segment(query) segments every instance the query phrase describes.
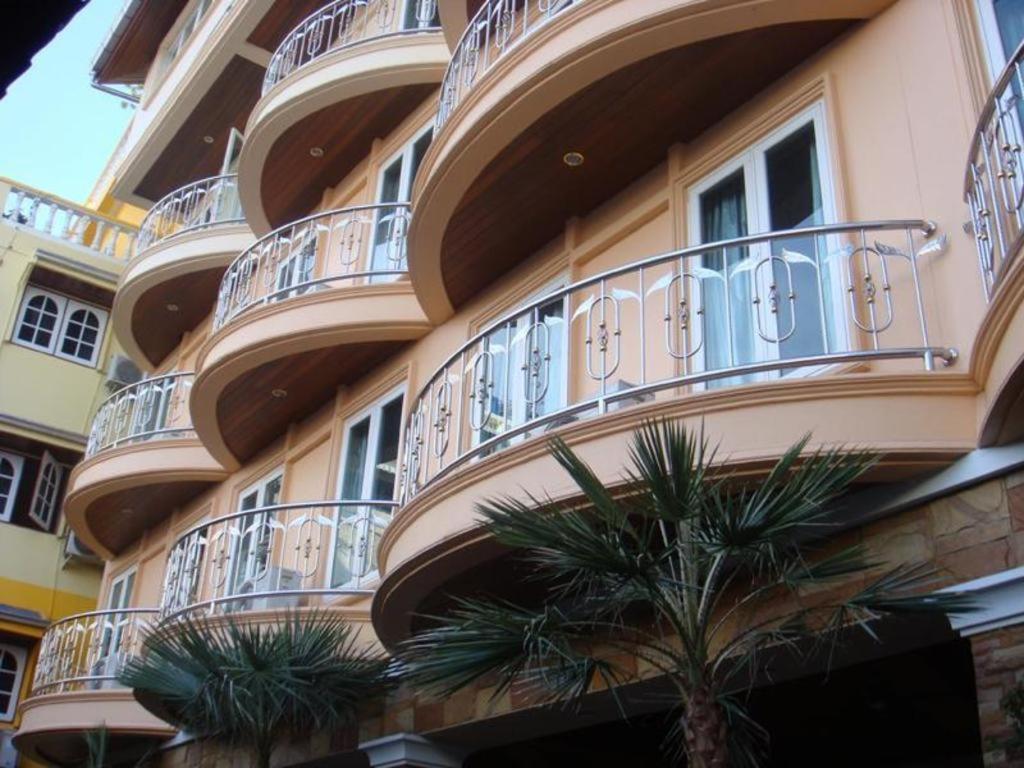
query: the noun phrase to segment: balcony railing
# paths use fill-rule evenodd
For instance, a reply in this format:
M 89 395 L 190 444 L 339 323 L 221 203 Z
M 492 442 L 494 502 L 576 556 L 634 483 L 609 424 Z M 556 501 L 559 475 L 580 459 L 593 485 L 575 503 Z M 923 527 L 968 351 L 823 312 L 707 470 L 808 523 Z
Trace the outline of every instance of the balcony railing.
M 136 245 L 136 252 L 140 252 L 172 236 L 197 229 L 223 224 L 243 222 L 244 218 L 238 194 L 237 175 L 231 174 L 212 177 L 195 182 L 170 193 L 155 204 L 142 221 Z
M 136 234 L 134 228 L 105 217 L 93 211 L 26 186 L 0 180 L 0 193 L 6 192 L 0 210 L 1 217 L 14 224 L 24 226 L 47 235 L 90 250 L 107 258 L 125 260 L 129 257 Z
M 358 206 L 316 214 L 280 228 L 260 239 L 244 252 L 229 266 L 222 279 L 213 325 L 217 330 L 243 312 L 257 305 L 276 302 L 333 286 L 378 282 L 396 279 L 406 273 L 406 255 L 405 240 L 410 218 L 410 206 L 406 203 Z
M 194 434 L 188 407 L 188 399 L 194 377 L 193 372 L 170 374 L 141 381 L 116 392 L 102 403 L 93 422 L 85 453 L 87 458 L 105 450 L 130 443 L 161 439 L 187 437 Z
M 377 547 L 381 535 L 391 518 L 396 502 L 371 500 L 347 501 L 337 500 L 275 505 L 246 510 L 201 523 L 183 534 L 170 549 L 160 614 L 166 619 L 188 613 L 222 614 L 295 608 L 310 605 L 315 599 L 337 595 L 367 592 L 365 584 L 374 578 L 377 568 Z
M 965 198 L 971 213 L 970 229 L 976 241 L 980 266 L 986 297 L 991 298 L 1007 265 L 1019 253 L 1024 225 L 1024 165 L 1022 156 L 1024 107 L 1024 79 L 1022 75 L 1023 43 L 1015 52 L 995 83 L 981 112 L 969 152 L 965 184 Z
M 557 15 L 578 4 L 584 0 L 486 0 L 467 25 L 452 56 L 441 86 L 435 129 L 440 130 L 452 113 L 487 72 L 511 50 Z
M 150 609 L 119 609 L 84 613 L 63 619 L 51 625 L 43 636 L 32 686 L 32 696 L 47 694 L 118 687 L 117 677 L 127 661 L 139 653 L 146 632 L 157 619 L 157 611 Z
M 360 43 L 394 34 L 406 34 L 427 31 L 438 31 L 437 0 L 413 0 L 405 6 L 393 0 L 335 0 L 308 17 L 292 30 L 275 51 L 267 68 L 262 90 L 264 95 L 281 81 L 300 68 L 334 51 Z M 400 11 L 404 6 L 406 10 L 404 16 Z
M 406 503 L 431 482 L 466 462 L 500 451 L 522 439 L 580 419 L 633 405 L 723 386 L 827 372 L 831 364 L 918 357 L 930 371 L 937 357 L 950 364 L 957 353 L 930 341 L 919 281 L 918 258 L 943 248 L 945 238 L 931 239 L 935 226 L 925 221 L 889 221 L 812 227 L 738 238 L 684 249 L 606 271 L 536 299 L 473 336 L 436 371 L 411 404 L 406 426 L 402 500 Z

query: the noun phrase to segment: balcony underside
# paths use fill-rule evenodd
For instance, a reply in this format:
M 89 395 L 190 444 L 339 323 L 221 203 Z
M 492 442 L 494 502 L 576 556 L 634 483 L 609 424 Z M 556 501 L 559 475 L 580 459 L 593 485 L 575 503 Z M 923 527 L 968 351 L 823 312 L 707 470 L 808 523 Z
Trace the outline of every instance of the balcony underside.
M 159 524 L 175 510 L 209 487 L 225 479 L 227 474 L 195 438 L 158 440 L 127 445 L 102 451 L 76 468 L 69 481 L 65 509 L 69 523 L 84 543 L 105 558 L 111 558 L 135 542 L 147 530 Z
M 107 751 L 109 758 L 126 760 L 131 765 L 153 745 L 174 735 L 175 729 L 149 713 L 136 702 L 130 690 L 110 689 L 45 695 L 31 698 L 23 705 L 21 726 L 14 740 L 19 751 L 27 757 L 60 766 L 82 765 L 88 756 L 86 734 L 103 728 L 108 734 Z
M 885 2 L 843 2 L 829 7 L 774 3 L 760 15 L 727 3 L 698 21 L 696 4 L 683 3 L 655 14 L 645 4 L 622 0 L 600 6 L 616 14 L 618 29 L 626 19 L 639 18 L 648 26 L 633 37 L 617 34 L 588 39 L 582 30 L 598 30 L 598 7 L 584 2 L 564 11 L 517 45 L 472 84 L 452 111 L 424 161 L 414 193 L 416 215 L 409 236 L 411 277 L 431 319 L 438 322 L 504 273 L 562 234 L 568 220 L 588 214 L 666 160 L 670 146 L 690 142 L 851 28 L 857 19 L 875 14 Z M 573 150 L 586 158 L 580 167 L 567 167 L 562 157 Z M 637 115 L 656 115 L 644 131 L 636 131 Z
M 155 367 L 180 344 L 183 335 L 196 327 L 209 313 L 209 309 L 215 302 L 224 269 L 253 239 L 247 225 L 239 224 L 219 226 L 175 236 L 142 253 L 130 266 L 122 280 L 113 308 L 113 325 L 119 341 L 133 358 Z
M 373 603 L 374 625 L 383 642 L 391 646 L 409 634 L 411 618 L 446 588 L 446 582 L 501 555 L 501 551 L 480 532 L 476 503 L 520 489 L 537 497 L 571 498 L 573 489 L 547 452 L 547 439 L 556 434 L 566 439 L 607 483 L 620 483 L 629 435 L 647 418 L 679 418 L 696 430 L 703 425 L 712 440 L 721 441 L 718 456 L 728 456 L 738 470 L 758 472 L 804 434 L 812 433 L 815 445 L 853 444 L 885 454 L 871 481 L 894 481 L 939 468 L 974 448 L 977 412 L 976 387 L 967 375 L 849 374 L 741 386 L 662 399 L 574 422 L 510 445 L 433 481 L 399 511 L 382 538 L 379 557 L 383 580 Z
M 321 202 L 323 190 L 338 183 L 369 155 L 374 141 L 387 136 L 430 96 L 443 74 L 449 52 L 439 33 L 395 34 L 341 48 L 296 70 L 275 86 L 256 105 L 246 128 L 246 140 L 239 163 L 239 192 L 251 226 L 259 234 L 311 213 Z M 313 157 L 309 150 L 322 149 L 322 156 Z
M 247 311 L 219 330 L 204 348 L 191 398 L 191 412 L 196 431 L 215 458 L 229 466 L 237 466 L 285 433 L 288 425 L 313 413 L 332 397 L 338 386 L 353 383 L 408 342 L 423 336 L 430 328 L 407 281 L 384 284 L 334 288 L 287 299 Z
M 1024 259 L 1017 253 L 1003 273 L 975 340 L 972 356 L 972 369 L 976 378 L 984 388 L 979 443 L 983 446 L 1004 445 L 1024 439 L 1024 340 Z

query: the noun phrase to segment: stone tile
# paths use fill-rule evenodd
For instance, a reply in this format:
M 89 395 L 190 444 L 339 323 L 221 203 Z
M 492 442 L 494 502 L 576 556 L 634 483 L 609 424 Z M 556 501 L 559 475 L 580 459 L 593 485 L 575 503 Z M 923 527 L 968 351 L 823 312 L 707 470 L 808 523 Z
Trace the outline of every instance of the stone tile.
M 1005 538 L 943 555 L 938 558 L 939 566 L 947 570 L 952 578 L 958 581 L 974 579 L 1011 567 L 1013 558 L 1009 544 Z

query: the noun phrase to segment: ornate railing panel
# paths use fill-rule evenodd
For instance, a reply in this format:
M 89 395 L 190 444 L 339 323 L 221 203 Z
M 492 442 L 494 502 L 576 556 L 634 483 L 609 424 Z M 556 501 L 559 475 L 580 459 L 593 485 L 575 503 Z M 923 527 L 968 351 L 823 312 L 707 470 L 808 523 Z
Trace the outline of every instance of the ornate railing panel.
M 481 78 L 509 51 L 557 15 L 584 0 L 485 0 L 466 28 L 452 56 L 441 86 L 436 124 L 439 131 L 452 113 Z
M 304 607 L 317 597 L 366 592 L 365 585 L 377 570 L 377 548 L 381 534 L 390 521 L 396 502 L 373 500 L 344 501 L 338 500 L 275 505 L 239 512 L 201 523 L 183 534 L 170 549 L 160 613 L 165 619 L 194 611 L 215 614 Z
M 10 184 L 0 215 L 12 223 L 24 226 L 75 245 L 89 249 L 109 258 L 126 260 L 130 255 L 136 234 L 133 228 L 77 205 L 17 184 Z
M 174 235 L 196 229 L 222 224 L 243 222 L 244 218 L 238 194 L 236 173 L 208 178 L 192 183 L 169 194 L 156 203 L 143 219 L 136 244 L 136 251 L 140 252 Z
M 102 403 L 94 419 L 85 453 L 87 458 L 101 451 L 134 442 L 192 436 L 193 430 L 188 405 L 188 399 L 194 377 L 194 373 L 175 373 L 144 380 L 119 390 Z
M 990 299 L 1008 262 L 1015 257 L 1021 247 L 1021 237 L 1024 230 L 1024 168 L 1022 120 L 1024 116 L 1024 78 L 1022 74 L 1023 45 L 1018 48 L 992 88 L 980 115 L 969 153 L 965 182 L 965 199 L 970 209 L 971 219 L 968 226 L 976 241 L 980 267 L 986 298 Z
M 919 282 L 917 259 L 944 246 L 945 237 L 928 240 L 935 228 L 924 221 L 891 221 L 813 227 L 746 237 L 688 248 L 610 270 L 538 298 L 473 336 L 436 371 L 410 405 L 405 433 L 402 478 L 403 504 L 437 478 L 468 461 L 502 450 L 519 439 L 614 409 L 698 390 L 797 373 L 812 374 L 833 363 L 895 358 L 921 358 L 930 370 L 936 357 L 952 363 L 956 351 L 931 345 Z
M 316 214 L 280 228 L 260 239 L 238 257 L 227 269 L 221 283 L 214 320 L 214 329 L 218 329 L 252 306 L 284 300 L 334 285 L 347 285 L 398 278 L 406 273 L 406 253 L 405 240 L 410 218 L 410 206 L 406 203 L 358 206 Z
M 293 29 L 275 51 L 267 68 L 262 90 L 264 95 L 277 83 L 304 66 L 336 50 L 392 34 L 404 34 L 428 31 L 438 31 L 437 0 L 411 0 L 408 6 L 398 0 L 336 0 L 309 16 Z
M 117 677 L 127 661 L 139 653 L 145 634 L 157 619 L 157 611 L 150 609 L 121 609 L 90 612 L 69 617 L 53 623 L 43 636 L 32 686 L 32 696 L 45 694 L 118 687 Z

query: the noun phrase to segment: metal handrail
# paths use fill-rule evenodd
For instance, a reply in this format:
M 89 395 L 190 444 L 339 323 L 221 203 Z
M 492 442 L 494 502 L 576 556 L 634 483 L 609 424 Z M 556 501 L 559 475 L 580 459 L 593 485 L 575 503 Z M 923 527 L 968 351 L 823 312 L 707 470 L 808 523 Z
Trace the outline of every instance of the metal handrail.
M 1024 169 L 1022 120 L 1024 116 L 1024 74 L 1022 70 L 1024 47 L 1023 42 L 1013 54 L 990 90 L 980 114 L 970 146 L 964 184 L 964 198 L 970 210 L 971 217 L 968 228 L 976 243 L 984 293 L 987 300 L 991 300 L 1006 267 L 1020 252 L 1024 230 Z
M 392 500 L 326 500 L 269 505 L 232 513 L 195 524 L 176 539 L 169 552 L 160 612 L 163 619 L 201 612 L 248 612 L 272 607 L 291 607 L 311 597 L 370 593 L 365 585 L 376 571 L 376 545 L 398 502 Z M 339 563 L 351 578 L 343 582 L 333 583 Z
M 616 406 L 649 401 L 662 391 L 747 381 L 758 375 L 858 361 L 921 358 L 929 371 L 937 358 L 951 364 L 957 352 L 930 342 L 917 265 L 918 258 L 943 246 L 943 237 L 921 246 L 914 240 L 934 236 L 935 224 L 921 220 L 894 220 L 815 226 L 741 237 L 690 247 L 613 268 L 527 302 L 472 336 L 438 367 L 410 405 L 405 428 L 401 499 L 405 504 L 433 481 L 469 461 L 502 449 L 518 438 Z M 905 289 L 911 310 L 905 319 L 897 317 L 897 286 Z M 895 267 L 906 266 L 902 278 Z
M 335 0 L 302 20 L 282 41 L 271 57 L 261 90 L 264 95 L 280 82 L 296 71 L 334 51 L 391 35 L 440 31 L 435 22 L 438 0 L 416 0 L 416 26 L 405 28 L 397 12 L 399 4 L 390 0 Z
M 154 624 L 158 614 L 156 609 L 144 608 L 124 608 L 86 612 L 63 618 L 49 626 L 43 636 L 32 686 L 31 696 L 107 687 L 116 680 L 125 663 L 140 651 L 145 631 Z
M 124 444 L 159 439 L 187 437 L 194 434 L 188 407 L 188 397 L 194 378 L 194 372 L 176 372 L 136 382 L 112 394 L 102 402 L 94 418 L 85 453 L 86 459 L 98 453 Z
M 354 206 L 313 214 L 272 231 L 240 254 L 227 269 L 222 278 L 214 319 L 214 329 L 218 330 L 240 314 L 256 306 L 299 296 L 337 282 L 349 284 L 399 278 L 406 274 L 406 239 L 411 213 L 408 202 Z
M 553 18 L 569 8 L 580 4 L 584 0 L 486 0 L 468 23 L 455 48 L 442 82 L 436 119 L 436 131 L 440 130 L 468 92 L 473 88 L 479 78 L 507 53 Z
M 245 222 L 238 194 L 237 174 L 225 174 L 200 180 L 179 188 L 160 199 L 148 212 L 142 221 L 136 243 L 136 254 L 173 236 L 199 229 L 222 224 Z

